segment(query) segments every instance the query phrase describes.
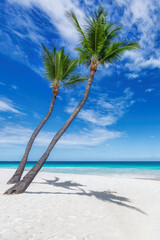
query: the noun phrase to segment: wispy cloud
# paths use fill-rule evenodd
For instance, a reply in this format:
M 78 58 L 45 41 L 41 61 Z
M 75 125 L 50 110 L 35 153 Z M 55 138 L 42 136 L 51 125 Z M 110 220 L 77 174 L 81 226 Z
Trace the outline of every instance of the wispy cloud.
M 4 121 L 6 119 L 0 116 L 0 121 Z
M 158 13 L 160 10 L 160 2 L 157 0 L 152 1 L 148 0 L 142 1 L 144 0 L 121 0 L 111 1 L 100 0 L 95 4 L 101 3 L 107 9 L 108 9 L 111 20 L 117 22 L 117 21 L 123 25 L 122 36 L 123 37 L 130 40 L 138 41 L 141 47 L 140 51 L 134 51 L 126 52 L 123 57 L 128 61 L 124 66 L 135 73 L 135 71 L 139 71 L 144 70 L 148 68 L 160 68 L 160 61 L 159 59 L 160 51 L 157 47 L 157 33 L 159 32 L 160 28 L 159 24 L 157 24 L 160 20 L 160 16 Z
M 146 92 L 151 92 L 155 90 L 154 88 L 149 88 L 144 91 Z
M 121 137 L 123 133 L 116 131 L 112 131 L 106 130 L 102 128 L 94 128 L 89 130 L 87 129 L 83 129 L 79 132 L 74 133 L 70 134 L 64 134 L 64 135 L 60 140 L 57 145 L 57 146 L 61 148 L 67 147 L 73 147 L 73 146 L 77 148 L 86 147 L 96 146 L 108 140 Z M 0 145 L 3 146 L 7 146 L 22 145 L 26 144 L 33 131 L 32 129 L 23 127 L 19 125 L 12 125 L 10 126 L 4 126 L 6 127 L 0 129 Z M 37 146 L 48 146 L 51 140 L 54 136 L 56 132 L 41 132 L 37 138 L 35 142 L 36 147 Z
M 152 57 L 146 58 L 142 52 L 134 53 L 136 52 L 127 52 L 123 55 L 127 58 L 126 59 L 130 60 L 124 65 L 131 71 L 138 72 L 142 70 L 143 69 L 151 68 L 152 69 L 156 68 L 160 68 L 160 61 L 159 57 L 155 58 L 156 57 Z
M 11 100 L 7 98 L 1 97 L 0 100 L 0 111 L 5 112 L 10 112 L 18 114 L 24 114 L 18 110 L 15 106 L 12 100 Z
M 63 139 L 59 142 L 59 145 L 66 146 L 71 146 L 83 147 L 96 146 L 101 144 L 111 139 L 122 137 L 123 133 L 116 131 L 107 130 L 103 128 L 92 128 L 94 129 L 90 130 L 85 129 L 78 134 L 66 134 Z
M 0 32 L 1 37 L 0 44 L 0 52 L 11 57 L 11 58 L 19 61 L 28 66 L 31 66 L 29 62 L 28 57 L 19 45 L 14 42 L 10 35 L 4 32 L 3 33 L 1 29 Z
M 139 75 L 135 73 L 129 73 L 125 75 L 130 79 L 134 79 L 139 77 Z
M 118 4 L 124 7 L 124 11 L 122 18 L 121 16 L 121 21 L 124 27 L 130 32 L 132 31 L 132 36 L 137 40 L 138 38 L 142 50 L 138 51 L 127 52 L 126 55 L 130 58 L 131 62 L 125 65 L 132 71 L 139 71 L 148 67 L 153 68 L 160 68 L 159 51 L 157 48 L 157 33 L 160 28 L 157 23 L 160 19 L 159 14 L 155 14 L 160 10 L 160 6 L 159 1 L 155 0 L 156 1 L 145 0 L 147 1 L 139 0 L 117 0 Z M 126 8 L 125 6 L 130 6 Z
M 22 1 L 16 0 L 6 0 L 4 4 L 0 3 L 0 7 L 2 10 L 2 19 L 0 26 L 1 27 L 0 34 L 0 52 L 9 57 L 26 65 L 38 74 L 42 75 L 42 64 L 41 55 L 42 51 L 41 42 L 45 43 L 47 45 L 51 46 L 54 41 L 57 47 L 66 45 L 67 50 L 72 50 L 71 52 L 75 57 L 75 51 L 73 51 L 73 47 L 77 46 L 78 41 L 78 37 L 76 31 L 73 27 L 71 23 L 65 18 L 66 11 L 73 10 L 77 15 L 81 23 L 84 21 L 85 14 L 77 1 L 67 0 L 61 0 L 63 1 L 55 0 L 48 0 L 44 1 L 40 0 L 26 0 Z M 50 35 L 49 39 L 45 36 Z M 36 58 L 32 57 L 36 54 Z M 5 22 L 5 27 L 2 23 Z M 37 59 L 39 59 L 39 64 L 37 60 Z
M 12 11 L 8 12 L 8 21 L 6 20 L 8 29 L 10 31 L 21 40 L 26 41 L 32 41 L 35 45 L 34 49 L 39 56 L 40 42 L 48 42 L 42 29 L 42 28 L 35 23 L 28 11 L 35 9 L 41 10 L 41 15 L 44 15 L 48 22 L 52 27 L 52 31 L 57 31 L 58 35 L 58 43 L 65 44 L 70 51 L 78 42 L 78 36 L 74 28 L 65 17 L 66 11 L 73 10 L 76 14 L 81 25 L 83 25 L 85 17 L 89 11 L 101 4 L 107 9 L 109 10 L 109 20 L 121 23 L 125 27 L 122 31 L 122 38 L 126 38 L 135 41 L 139 41 L 141 47 L 141 51 L 133 51 L 125 53 L 123 59 L 128 60 L 127 64 L 122 64 L 131 71 L 140 71 L 149 67 L 154 68 L 160 68 L 160 62 L 159 58 L 160 52 L 157 48 L 157 33 L 160 29 L 159 25 L 157 23 L 160 19 L 158 12 L 160 9 L 160 5 L 158 0 L 153 1 L 147 0 L 146 1 L 140 0 L 119 0 L 108 2 L 101 0 L 94 1 L 86 0 L 84 2 L 73 0 L 45 0 L 47 1 L 39 0 L 7 0 L 7 3 L 12 6 Z M 25 54 L 25 50 L 20 47 L 20 44 L 15 44 L 8 33 L 4 32 L 2 34 L 1 50 L 4 48 L 4 52 L 8 49 L 8 54 L 11 53 L 11 57 L 17 58 L 35 71 L 35 63 L 31 63 L 30 59 Z M 107 69 L 106 74 L 112 74 L 112 68 Z M 132 72 L 131 75 L 127 77 L 131 78 L 136 78 Z M 5 49 L 5 44 L 7 41 L 7 49 Z M 12 23 L 8 26 L 8 22 Z M 25 28 L 25 32 L 21 30 Z M 13 9 L 16 9 L 14 13 Z
M 16 85 L 12 84 L 11 87 L 12 89 L 17 90 L 18 88 Z
M 126 88 L 123 92 L 123 95 L 119 97 L 108 99 L 108 102 L 107 99 L 106 101 L 107 97 L 103 97 L 98 101 L 98 105 L 100 106 L 116 118 L 117 120 L 124 115 L 129 108 L 135 103 L 135 100 L 133 99 L 134 93 L 130 88 Z
M 6 85 L 4 82 L 0 82 L 1 87 L 2 86 L 6 86 Z
M 80 119 L 84 120 L 85 122 L 89 122 L 95 125 L 100 126 L 108 126 L 112 125 L 117 122 L 119 118 L 123 116 L 123 114 L 136 102 L 133 98 L 134 93 L 129 89 L 131 88 L 126 88 L 123 92 L 123 96 L 112 99 L 105 95 L 105 96 L 100 97 L 98 101 L 94 102 L 94 110 L 92 105 L 92 109 L 87 109 L 87 107 L 84 107 L 80 112 L 77 117 Z M 75 107 L 79 104 L 77 102 L 74 98 L 71 98 L 69 104 L 65 109 L 66 112 L 70 114 L 74 111 Z M 90 102 L 92 102 L 92 99 L 90 99 Z
M 99 126 L 106 126 L 111 125 L 116 122 L 116 118 L 114 116 L 110 115 L 104 116 L 104 115 L 99 113 L 94 110 L 86 109 L 82 109 L 78 116 L 78 118 L 79 118 L 87 122 L 89 122 Z M 66 110 L 66 112 L 71 114 L 74 110 L 76 108 L 72 107 L 67 107 Z
M 141 61 L 140 67 L 145 68 L 149 67 L 154 68 L 160 68 L 160 58 L 154 58 L 152 57 L 147 60 L 142 62 Z
M 82 23 L 85 16 L 85 15 L 78 2 L 79 1 L 71 0 L 64 0 L 58 1 L 60 0 L 54 0 L 54 2 L 51 0 L 45 0 L 47 1 L 39 0 L 33 0 L 35 1 L 29 0 L 23 0 L 25 1 L 17 0 L 10 0 L 8 1 L 12 4 L 16 3 L 27 8 L 37 7 L 43 11 L 49 18 L 51 23 L 55 26 L 60 35 L 65 39 L 72 42 L 77 42 L 78 38 L 75 30 L 72 26 L 67 19 L 64 20 L 66 13 L 66 11 L 73 10 L 76 14 L 78 17 L 80 22 Z M 28 34 L 31 36 L 27 36 L 32 40 L 34 40 L 38 38 L 34 36 L 35 33 L 36 32 L 32 31 L 32 34 Z M 19 37 L 24 37 L 24 36 L 18 33 Z M 32 35 L 35 37 L 32 38 Z
M 41 115 L 35 112 L 33 112 L 33 117 L 37 119 L 42 119 L 42 117 L 40 116 Z
M 150 135 L 150 138 L 154 138 L 156 137 L 152 135 L 151 137 Z

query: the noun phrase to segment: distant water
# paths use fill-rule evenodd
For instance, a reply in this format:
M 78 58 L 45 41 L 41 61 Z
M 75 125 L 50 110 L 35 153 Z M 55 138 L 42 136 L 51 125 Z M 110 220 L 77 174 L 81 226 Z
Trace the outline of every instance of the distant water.
M 134 176 L 143 178 L 144 177 L 152 178 L 156 178 L 160 179 L 160 162 L 128 162 L 124 161 L 126 162 L 46 162 L 43 167 L 41 171 L 57 173 L 61 173 L 80 174 L 103 175 L 120 176 L 127 176 L 131 177 Z M 19 164 L 19 162 L 0 162 L 0 168 L 17 168 Z M 37 162 L 28 162 L 27 165 L 27 169 L 30 169 Z

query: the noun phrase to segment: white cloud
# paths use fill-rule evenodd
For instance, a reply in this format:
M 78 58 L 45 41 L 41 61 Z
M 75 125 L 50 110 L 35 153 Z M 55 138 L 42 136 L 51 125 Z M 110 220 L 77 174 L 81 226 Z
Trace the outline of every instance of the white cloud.
M 2 98 L 4 97 L 0 98 L 0 111 L 5 112 L 10 112 L 20 114 L 22 114 L 18 109 L 17 110 L 13 103 L 13 101 L 7 98 Z
M 160 3 L 158 0 L 152 1 L 148 0 L 142 1 L 144 0 L 116 0 L 118 4 L 124 7 L 124 13 L 122 17 L 121 16 L 121 21 L 124 27 L 128 32 L 132 32 L 135 40 L 139 39 L 139 41 L 141 48 L 139 51 L 133 51 L 125 53 L 130 57 L 131 63 L 126 65 L 129 69 L 139 71 L 143 68 L 147 68 L 149 67 L 153 68 L 157 67 L 160 68 L 159 51 L 157 48 L 157 33 L 160 28 L 158 23 L 160 19 L 158 12 L 160 9 Z
M 4 121 L 6 119 L 0 116 L 0 121 Z
M 144 91 L 146 92 L 151 92 L 155 90 L 154 88 L 149 88 Z
M 59 47 L 65 45 L 67 50 L 71 51 L 74 56 L 77 56 L 76 52 L 72 50 L 77 44 L 79 39 L 76 31 L 72 25 L 67 19 L 65 15 L 66 11 L 70 10 L 74 10 L 80 22 L 84 22 L 85 15 L 83 11 L 79 6 L 79 3 L 75 0 L 53 0 L 55 1 L 49 0 L 44 1 L 42 0 L 26 0 L 22 1 L 16 0 L 7 0 L 4 7 L 5 15 L 5 30 L 3 27 L 0 31 L 0 52 L 8 56 L 13 59 L 22 63 L 26 65 L 38 74 L 42 76 L 42 71 L 41 66 L 37 66 L 37 60 L 31 56 L 36 53 L 36 59 L 41 57 L 42 50 L 41 46 L 41 42 L 45 43 L 46 45 L 50 45 L 52 41 L 58 42 Z M 30 9 L 38 9 L 37 14 L 38 16 L 40 10 L 41 16 L 42 14 L 45 20 L 42 25 L 36 23 L 31 13 Z M 47 39 L 45 31 L 49 31 L 52 35 L 51 39 Z M 32 51 L 26 52 L 26 46 L 30 46 L 35 45 L 32 47 Z M 58 33 L 62 38 L 54 38 L 53 33 Z M 48 25 L 45 30 L 45 22 L 48 21 Z
M 26 39 L 26 40 L 30 40 L 35 43 L 39 45 L 40 45 L 40 43 L 45 41 L 45 40 L 40 34 L 35 31 L 37 30 L 34 30 L 34 24 L 32 23 L 28 23 L 28 26 L 25 22 L 26 29 L 27 29 L 25 33 L 23 33 L 23 34 L 17 31 L 13 30 L 13 33 L 23 40 Z M 24 25 L 24 23 L 22 19 L 20 20 L 19 21 L 19 28 L 22 25 Z
M 103 102 L 103 107 L 109 110 L 113 110 L 115 106 L 111 103 L 107 102 Z M 100 101 L 99 103 L 101 104 Z
M 73 10 L 76 14 L 81 24 L 84 20 L 85 15 L 81 8 L 80 9 L 78 1 L 72 0 L 60 0 L 62 1 L 57 0 L 51 1 L 53 0 L 22 0 L 24 1 L 18 0 L 9 0 L 10 3 L 17 3 L 20 5 L 31 8 L 31 7 L 35 6 L 39 8 L 49 17 L 51 22 L 57 29 L 62 37 L 69 41 L 73 42 L 77 42 L 78 40 L 77 34 L 74 28 L 73 27 L 65 17 L 66 11 Z
M 107 96 L 108 100 L 106 102 L 105 98 L 106 100 L 106 97 L 102 97 L 98 102 L 98 105 L 102 108 L 106 110 L 110 113 L 110 115 L 114 116 L 115 120 L 117 121 L 119 118 L 123 116 L 123 115 L 127 110 L 130 107 L 135 103 L 135 100 L 131 99 L 133 98 L 134 94 L 130 89 L 131 88 L 127 88 L 123 91 L 123 95 L 119 97 L 113 98 L 115 99 L 109 99 Z
M 73 147 L 79 148 L 83 147 L 96 146 L 110 139 L 118 138 L 122 136 L 122 133 L 117 131 L 112 131 L 106 130 L 102 128 L 94 128 L 90 130 L 84 129 L 77 133 L 68 134 L 64 134 L 64 136 L 59 141 L 57 146 L 61 148 L 68 147 Z M 22 145 L 27 144 L 28 141 L 33 131 L 32 129 L 26 128 L 19 125 L 10 126 L 7 126 L 3 128 L 0 129 L 0 145 L 3 146 L 7 146 Z M 41 132 L 38 136 L 35 142 L 36 147 L 37 146 L 48 146 L 55 134 L 55 132 Z
M 140 66 L 143 68 L 151 67 L 152 68 L 160 68 L 160 58 L 155 59 L 155 58 L 152 57 L 147 60 L 142 62 L 141 62 Z
M 25 144 L 30 136 L 31 136 L 32 132 L 31 130 L 18 125 L 11 126 L 7 126 L 7 124 L 5 127 L 0 129 L 0 144 L 4 146 L 7 145 L 8 145 Z
M 130 61 L 125 64 L 125 66 L 131 71 L 137 71 L 137 72 L 142 70 L 143 69 L 150 68 L 154 69 L 152 68 L 160 68 L 160 58 L 150 57 L 147 59 L 144 57 L 142 52 L 137 52 L 139 53 L 133 52 L 127 52 L 123 55 Z
M 18 88 L 16 85 L 12 84 L 11 87 L 12 89 L 17 90 Z
M 155 136 L 150 136 L 150 138 L 155 138 Z
M 38 113 L 34 112 L 33 113 L 33 117 L 37 119 L 42 119 L 42 118 Z
M 0 29 L 0 37 L 1 35 L 0 44 L 0 52 L 5 55 L 9 56 L 10 58 L 20 62 L 24 64 L 30 68 L 31 69 L 38 74 L 42 76 L 42 68 L 36 66 L 29 61 L 31 60 L 27 54 L 23 49 L 20 44 L 17 44 L 15 43 L 10 35 L 4 32 Z M 38 53 L 37 54 L 37 58 L 40 52 L 41 53 L 40 49 Z M 2 82 L 0 85 L 1 85 L 5 86 Z M 36 50 L 36 49 L 37 48 L 33 49 Z
M 133 90 L 132 92 L 128 86 L 123 92 L 125 94 L 123 98 L 126 100 L 128 100 L 134 95 Z
M 139 75 L 135 73 L 129 73 L 125 75 L 130 79 L 133 79 L 138 78 Z
M 110 115 L 104 116 L 104 115 L 99 113 L 98 111 L 87 109 L 82 109 L 78 115 L 77 117 L 87 122 L 89 122 L 98 126 L 107 126 L 111 125 L 116 122 L 116 118 L 114 116 Z M 74 111 L 75 107 L 67 107 L 65 110 L 66 112 L 71 114 Z
M 63 100 L 62 96 L 58 95 L 57 96 L 58 100 L 62 101 Z
M 135 72 L 148 67 L 154 68 L 156 67 L 160 68 L 160 60 L 159 58 L 160 52 L 157 48 L 157 33 L 160 29 L 159 25 L 156 23 L 160 20 L 158 12 L 160 8 L 160 4 L 158 0 L 153 1 L 147 0 L 119 0 L 108 2 L 104 0 L 98 0 L 96 3 L 89 0 L 85 0 L 83 5 L 80 1 L 72 0 L 22 0 L 7 0 L 13 6 L 17 4 L 25 9 L 30 9 L 35 7 L 39 8 L 56 28 L 62 38 L 61 41 L 70 51 L 78 42 L 78 35 L 74 28 L 65 17 L 66 11 L 73 10 L 76 14 L 81 25 L 83 25 L 85 16 L 88 12 L 88 10 L 92 10 L 100 4 L 104 6 L 106 10 L 109 9 L 109 17 L 111 21 L 119 21 L 124 27 L 121 36 L 125 38 L 130 38 L 135 41 L 139 41 L 142 50 L 127 52 L 123 55 L 130 61 L 124 66 L 135 73 L 127 76 L 130 78 L 135 78 L 137 77 Z M 42 35 L 42 29 L 38 28 L 29 15 L 25 11 L 25 14 L 19 14 L 12 16 L 13 22 L 25 28 L 25 33 L 22 33 L 16 29 L 18 28 L 12 29 L 15 35 L 22 39 L 30 40 L 38 45 L 41 42 L 48 41 Z M 17 44 L 13 49 L 10 38 L 4 42 L 9 42 L 9 46 L 13 52 L 13 58 L 16 54 L 16 53 L 20 55 L 21 61 L 25 62 L 28 66 L 34 70 L 36 69 L 31 64 L 27 63 L 28 59 L 23 59 L 22 55 L 26 56 Z M 104 73 L 111 75 L 113 70 L 110 68 Z M 2 34 L 3 37 L 6 34 Z M 118 11 L 120 9 L 123 11 Z M 39 48 L 37 52 L 39 52 Z
M 142 80 L 140 79 L 139 78 L 137 82 L 142 83 Z
M 9 11 L 7 7 L 5 13 L 7 17 L 6 25 L 9 30 L 13 33 L 14 37 L 18 37 L 20 41 L 21 40 L 31 41 L 37 45 L 41 45 L 42 44 L 40 43 L 45 41 L 45 39 L 42 35 L 42 29 L 40 29 L 34 21 L 32 17 L 22 8 L 18 8 L 14 1 L 11 1 L 12 7 L 12 9 L 10 5 Z
M 116 122 L 117 119 L 113 115 L 109 114 L 106 115 L 100 111 L 91 109 L 86 109 L 86 107 L 84 107 L 79 113 L 77 116 L 78 118 L 83 120 L 87 122 L 89 122 L 98 126 L 107 126 L 111 125 Z M 66 112 L 70 114 L 72 114 L 76 107 L 77 107 L 78 103 L 74 98 L 71 98 L 69 104 L 65 109 Z M 89 100 L 92 101 L 92 99 Z
M 65 136 L 64 137 L 59 143 L 60 145 L 65 146 L 70 146 L 70 145 L 79 147 L 84 146 L 84 147 L 91 146 L 96 146 L 101 144 L 111 139 L 113 139 L 121 137 L 123 135 L 121 132 L 115 131 L 110 131 L 103 128 L 93 128 L 92 130 L 88 130 L 86 129 L 82 131 L 78 134 L 69 134 Z
M 112 21 L 118 22 L 123 25 L 124 28 L 121 33 L 122 38 L 131 39 L 129 40 L 139 41 L 141 49 L 137 51 L 129 51 L 124 54 L 122 60 L 124 59 L 128 62 L 120 67 L 121 71 L 123 66 L 132 72 L 127 74 L 129 79 L 134 79 L 138 78 L 137 72 L 150 68 L 160 68 L 160 51 L 157 47 L 157 34 L 160 30 L 160 26 L 157 24 L 160 20 L 158 12 L 160 9 L 160 4 L 158 0 L 151 1 L 149 0 L 121 0 L 111 1 L 99 0 L 95 2 L 89 0 L 85 0 L 83 4 L 79 1 L 73 0 L 23 0 L 8 0 L 8 3 L 19 12 L 20 14 L 12 15 L 13 12 L 8 12 L 8 22 L 12 23 L 7 28 L 22 41 L 32 41 L 35 45 L 34 52 L 35 50 L 38 57 L 41 54 L 40 43 L 45 41 L 47 45 L 49 41 L 45 38 L 43 30 L 35 24 L 32 18 L 27 12 L 26 10 L 35 9 L 35 7 L 40 9 L 46 18 L 53 26 L 54 32 L 56 27 L 61 39 L 59 37 L 59 45 L 66 45 L 67 50 L 71 50 L 71 53 L 75 54 L 72 47 L 75 47 L 79 41 L 77 33 L 73 26 L 68 21 L 65 16 L 66 11 L 73 10 L 76 14 L 81 25 L 84 25 L 85 16 L 88 14 L 88 10 L 92 10 L 100 4 L 104 6 L 106 10 L 109 10 L 109 20 Z M 31 64 L 30 56 L 27 55 L 20 44 L 16 44 L 7 32 L 0 32 L 2 39 L 0 46 L 0 51 L 4 54 L 8 54 L 12 58 L 20 61 L 25 64 L 38 74 L 42 75 L 42 71 L 36 66 L 37 62 Z M 100 73 L 100 78 L 113 73 L 113 69 L 117 71 L 116 65 L 109 65 L 109 68 L 104 68 Z M 17 6 L 21 8 L 25 12 L 20 13 L 21 9 L 17 10 Z M 24 29 L 23 34 L 20 30 L 20 27 Z M 98 70 L 101 70 L 100 66 Z
M 91 6 L 93 6 L 93 1 L 91 0 L 84 0 L 85 4 Z
M 13 59 L 15 59 L 31 67 L 31 65 L 30 64 L 27 56 L 22 49 L 18 45 L 14 43 L 12 39 L 9 35 L 10 34 L 8 34 L 4 32 L 3 33 L 1 29 L 0 30 L 1 39 L 0 44 L 0 52 L 11 57 Z
M 2 86 L 6 86 L 6 84 L 2 82 L 0 82 L 1 87 Z
M 150 1 L 152 0 L 118 0 L 109 2 L 104 0 L 99 0 L 97 4 L 100 3 L 107 9 L 109 9 L 109 16 L 111 16 L 110 20 L 113 21 L 118 22 L 122 24 L 123 28 L 121 36 L 132 41 L 138 41 L 140 45 L 140 50 L 136 51 L 131 51 L 127 52 L 126 51 L 122 58 L 130 62 L 125 65 L 129 70 L 134 71 L 141 71 L 142 69 L 160 67 L 160 60 L 159 58 L 160 54 L 160 50 L 157 46 L 157 41 L 158 33 L 160 29 L 160 25 L 158 23 L 160 20 L 160 16 L 158 13 L 160 10 L 160 1 L 158 0 Z M 125 59 L 126 55 L 129 57 Z
M 108 126 L 112 125 L 117 122 L 118 119 L 123 116 L 123 115 L 127 110 L 130 107 L 136 102 L 132 99 L 134 94 L 130 89 L 131 88 L 127 88 L 123 91 L 123 95 L 120 97 L 116 97 L 118 98 L 111 99 L 107 96 L 102 96 L 97 102 L 93 101 L 94 107 L 94 109 L 89 109 L 85 106 L 79 113 L 77 117 L 80 119 L 84 120 L 85 122 L 89 122 L 95 125 L 96 126 Z M 66 112 L 70 114 L 73 112 L 76 107 L 77 107 L 78 103 L 74 98 L 71 98 L 69 104 L 65 109 Z M 92 99 L 89 99 L 90 102 L 92 102 Z M 106 102 L 106 98 L 108 99 Z

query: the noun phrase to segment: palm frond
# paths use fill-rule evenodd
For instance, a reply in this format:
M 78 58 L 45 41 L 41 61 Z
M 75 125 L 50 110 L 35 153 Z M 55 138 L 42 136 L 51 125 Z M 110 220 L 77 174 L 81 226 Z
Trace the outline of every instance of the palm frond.
M 42 46 L 44 51 L 42 56 L 43 60 L 43 65 L 44 63 L 45 70 L 44 74 L 47 79 L 54 79 L 55 72 L 54 71 L 55 67 L 54 69 L 54 62 L 53 58 L 54 56 L 52 52 L 48 51 L 44 45 L 43 43 Z
M 89 66 L 92 60 L 90 54 L 85 50 L 87 49 L 79 48 L 75 48 L 75 50 L 79 52 L 79 58 L 78 61 L 80 66 L 82 63 L 87 65 L 88 66 Z
M 45 77 L 51 81 L 51 87 L 58 84 L 60 86 L 61 86 L 60 82 L 62 82 L 64 83 L 69 80 L 72 76 L 77 67 L 78 60 L 76 59 L 71 59 L 69 56 L 69 54 L 65 54 L 64 49 L 64 47 L 63 47 L 58 51 L 57 52 L 55 45 L 52 50 L 49 51 L 44 45 L 45 44 L 42 44 L 43 50 L 43 61 L 44 67 Z
M 108 15 L 108 14 L 107 10 L 106 12 L 103 6 L 101 4 L 96 11 L 96 8 L 95 10 L 92 14 L 91 12 L 91 18 L 93 19 L 97 19 L 101 18 L 105 19 Z
M 87 37 L 87 39 L 92 50 L 92 55 L 97 56 L 98 56 L 100 49 L 102 48 L 105 36 L 108 32 L 107 31 L 108 28 L 108 31 L 112 24 L 108 24 L 106 17 L 108 14 L 108 12 L 104 11 L 104 8 L 100 6 L 97 11 L 96 11 L 92 14 L 90 18 L 87 19 L 87 24 L 85 28 L 85 33 Z
M 69 81 L 63 83 L 63 86 L 66 88 L 72 88 L 76 86 L 78 86 L 82 84 L 89 79 L 86 77 L 79 77 L 79 75 L 72 75 Z
M 64 61 L 67 56 L 64 54 L 64 47 L 61 47 L 63 48 L 59 50 L 56 55 L 57 58 L 56 59 L 57 70 L 56 71 L 56 76 L 57 80 L 61 81 L 59 80 L 61 80 L 65 65 L 64 67 Z
M 89 45 L 88 40 L 86 36 L 84 31 L 82 29 L 80 25 L 74 12 L 72 11 L 68 12 L 70 11 L 66 12 L 66 15 L 68 19 L 72 24 L 75 28 L 79 34 L 80 38 L 80 41 L 84 43 L 83 44 L 89 53 L 90 54 L 92 54 L 92 49 L 90 47 L 90 43 Z
M 76 49 L 79 54 L 79 64 L 86 64 L 88 67 L 91 63 L 93 58 L 98 60 L 96 61 L 102 65 L 106 62 L 112 63 L 119 60 L 123 52 L 133 49 L 139 49 L 139 44 L 135 42 L 126 43 L 121 41 L 117 42 L 116 39 L 120 32 L 122 28 L 121 26 L 117 26 L 113 23 L 109 23 L 106 18 L 108 14 L 101 5 L 97 10 L 92 13 L 91 16 L 86 19 L 86 24 L 83 32 L 75 14 L 72 12 L 69 13 L 70 20 L 80 34 L 81 36 L 80 41 L 80 45 Z
M 139 44 L 136 42 L 127 43 L 121 42 L 115 42 L 106 50 L 105 55 L 106 56 L 102 59 L 101 59 L 99 63 L 101 63 L 101 64 L 105 62 L 108 63 L 113 63 L 119 60 L 120 60 L 121 56 L 123 53 L 123 52 L 135 49 L 136 50 L 140 48 Z
M 76 16 L 74 12 L 72 11 L 69 12 L 68 10 L 66 13 L 66 15 L 68 19 L 74 26 L 81 36 L 85 39 L 86 39 L 86 37 L 82 29 L 81 28 Z
M 78 60 L 76 59 L 77 60 L 72 60 L 68 61 L 68 64 L 66 64 L 66 68 L 61 78 L 62 81 L 68 78 L 69 75 L 74 72 L 77 67 Z

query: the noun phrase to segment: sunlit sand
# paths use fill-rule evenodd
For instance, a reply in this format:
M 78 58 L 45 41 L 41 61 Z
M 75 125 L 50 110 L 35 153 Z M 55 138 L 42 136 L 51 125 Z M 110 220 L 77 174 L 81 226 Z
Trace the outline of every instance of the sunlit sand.
M 28 240 L 44 240 L 48 239 L 61 240 L 83 239 L 98 240 L 159 240 L 160 236 L 160 181 L 156 181 L 141 179 L 118 178 L 103 176 L 64 174 L 41 172 L 27 190 L 24 194 L 16 195 L 5 195 L 1 194 L 9 187 L 6 183 L 15 170 L 8 169 L 0 169 L 0 236 L 0 240 L 15 240 L 19 239 Z

